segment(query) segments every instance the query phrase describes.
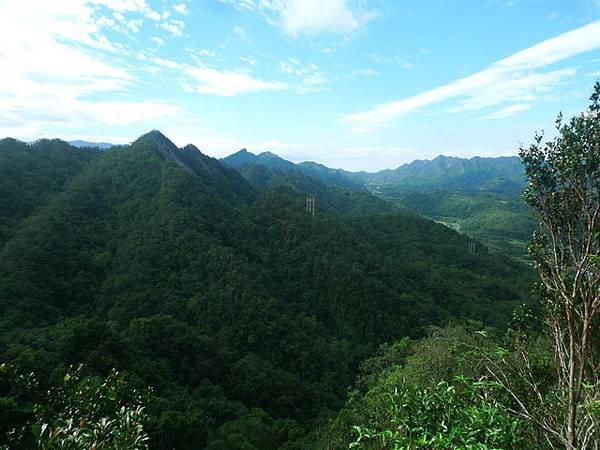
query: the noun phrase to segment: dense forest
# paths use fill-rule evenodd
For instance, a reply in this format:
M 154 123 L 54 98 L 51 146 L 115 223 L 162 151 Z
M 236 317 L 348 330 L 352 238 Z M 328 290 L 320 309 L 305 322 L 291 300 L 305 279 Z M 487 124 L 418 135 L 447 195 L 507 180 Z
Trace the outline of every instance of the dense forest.
M 411 344 L 439 329 L 461 325 L 474 330 L 505 330 L 517 305 L 536 305 L 529 291 L 535 276 L 530 266 L 488 251 L 486 247 L 449 228 L 379 199 L 363 189 L 348 189 L 296 170 L 292 173 L 253 170 L 253 182 L 190 145 L 180 149 L 155 130 L 126 146 L 116 146 L 104 151 L 74 147 L 56 139 L 27 144 L 10 139 L 0 140 L 0 362 L 0 443 L 13 448 L 32 448 L 36 434 L 28 431 L 46 409 L 59 418 L 66 404 L 48 400 L 48 391 L 85 405 L 84 393 L 93 392 L 98 403 L 143 404 L 148 438 L 138 441 L 155 449 L 311 448 L 332 446 L 323 436 L 350 438 L 346 428 L 338 433 L 326 430 L 343 419 L 334 419 L 349 398 L 358 375 L 364 374 L 360 389 L 372 388 L 380 372 L 365 370 L 366 361 L 380 361 L 383 369 L 415 352 Z M 306 213 L 305 199 L 308 194 L 316 196 L 316 215 Z M 38 437 L 50 428 L 34 428 Z
M 252 184 L 260 189 L 279 184 L 285 179 L 300 178 L 306 182 L 310 178 L 330 186 L 362 191 L 367 190 L 373 194 L 397 205 L 439 222 L 483 243 L 490 253 L 500 253 L 528 262 L 527 246 L 536 225 L 535 219 L 530 209 L 520 196 L 526 185 L 524 168 L 518 157 L 474 158 L 469 159 L 440 156 L 432 160 L 418 160 L 394 169 L 371 173 L 363 172 L 350 172 L 339 169 L 332 169 L 313 162 L 293 163 L 269 152 L 256 155 L 243 149 L 221 160 L 227 166 L 234 168 Z

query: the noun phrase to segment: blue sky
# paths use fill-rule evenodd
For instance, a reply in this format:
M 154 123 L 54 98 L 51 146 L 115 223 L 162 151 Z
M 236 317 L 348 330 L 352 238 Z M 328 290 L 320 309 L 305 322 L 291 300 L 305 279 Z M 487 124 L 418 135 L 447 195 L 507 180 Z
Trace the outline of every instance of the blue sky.
M 174 1 L 156 0 L 0 0 L 0 135 L 27 140 L 50 137 L 127 143 L 150 129 L 160 129 L 178 145 L 192 143 L 211 156 L 221 157 L 245 147 L 254 152 L 270 150 L 294 161 L 312 160 L 352 170 L 376 170 L 442 154 L 468 157 L 515 154 L 520 143 L 529 143 L 535 130 L 551 131 L 558 110 L 570 115 L 586 108 L 593 84 L 600 76 L 600 0 L 385 1 L 381 0 L 225 0 Z

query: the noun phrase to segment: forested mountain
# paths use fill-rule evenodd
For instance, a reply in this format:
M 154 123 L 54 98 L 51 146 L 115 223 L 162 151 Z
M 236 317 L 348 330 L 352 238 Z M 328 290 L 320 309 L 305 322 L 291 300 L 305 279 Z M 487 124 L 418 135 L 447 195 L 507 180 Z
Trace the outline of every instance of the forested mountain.
M 88 162 L 96 156 L 97 152 L 79 150 L 63 141 L 57 140 L 41 140 L 32 145 L 8 138 L 0 140 L 0 249 L 16 231 L 20 222 L 36 213 L 43 207 L 47 205 L 52 197 L 63 190 L 68 183 L 77 175 Z
M 469 239 L 444 226 L 396 208 L 366 192 L 341 189 L 295 170 L 276 183 L 251 183 L 231 169 L 190 145 L 180 149 L 156 130 L 127 145 L 100 151 L 79 150 L 61 141 L 39 141 L 31 146 L 8 138 L 0 143 L 0 172 L 2 241 L 0 245 L 0 360 L 38 374 L 43 385 L 61 380 L 68 366 L 83 363 L 86 374 L 105 376 L 113 367 L 127 374 L 135 387 L 151 386 L 149 434 L 152 449 L 316 448 L 312 432 L 341 407 L 361 361 L 384 342 L 424 335 L 428 327 L 456 320 L 477 321 L 487 326 L 504 328 L 515 306 L 527 301 L 532 274 L 527 266 L 490 254 L 479 244 L 468 253 Z M 14 410 L 2 420 L 28 416 L 12 393 L 0 388 L 0 400 Z M 314 217 L 305 211 L 305 195 L 316 195 L 317 207 Z
M 535 227 L 535 221 L 529 209 L 520 196 L 525 184 L 523 167 L 517 157 L 480 158 L 476 157 L 469 159 L 440 156 L 432 160 L 418 160 L 394 169 L 371 173 L 363 172 L 353 173 L 337 169 L 331 169 L 313 162 L 293 163 L 268 152 L 255 155 L 244 149 L 222 160 L 225 164 L 235 168 L 256 187 L 261 188 L 278 185 L 307 175 L 328 185 L 357 190 L 367 189 L 377 196 L 384 198 L 426 217 L 436 220 L 464 234 L 480 241 L 493 252 L 500 252 L 520 258 L 526 256 L 526 247 Z
M 389 186 L 396 189 L 425 191 L 442 190 L 462 191 L 467 192 L 520 193 L 524 187 L 525 179 L 524 170 L 518 157 L 500 157 L 488 158 L 474 157 L 469 159 L 443 156 L 441 155 L 432 160 L 417 160 L 392 170 L 385 170 L 374 173 L 359 172 L 356 176 L 375 189 Z
M 296 169 L 305 174 L 315 177 L 328 184 L 328 177 L 338 177 L 341 183 L 348 183 L 344 187 L 357 188 L 367 186 L 374 192 L 380 191 L 384 192 L 411 191 L 427 192 L 439 190 L 467 192 L 487 192 L 501 194 L 520 194 L 524 187 L 525 181 L 524 170 L 518 157 L 499 157 L 487 158 L 475 157 L 468 159 L 456 157 L 439 156 L 432 160 L 418 160 L 402 165 L 395 169 L 389 169 L 371 173 L 365 172 L 350 172 L 339 169 L 332 169 L 320 164 L 309 161 L 296 164 L 270 152 L 264 152 L 256 155 L 243 149 L 221 160 L 226 165 L 238 169 L 250 164 L 263 166 L 269 169 L 291 170 Z
M 288 176 L 297 177 L 301 175 L 308 176 L 326 185 L 359 190 L 365 190 L 365 185 L 351 173 L 338 169 L 332 169 L 314 162 L 304 162 L 296 164 L 270 152 L 264 152 L 256 155 L 244 149 L 220 160 L 226 165 L 234 168 L 244 175 L 249 181 L 263 187 L 270 185 L 280 184 L 283 178 Z
M 270 152 L 264 152 L 256 155 L 243 148 L 239 151 L 220 160 L 229 167 L 239 168 L 244 166 L 247 164 L 254 164 L 263 166 L 269 169 L 293 169 L 297 166 L 293 162 L 286 160 Z
M 525 179 L 523 166 L 517 157 L 482 158 L 476 157 L 469 159 L 440 156 L 430 161 L 415 161 L 401 166 L 394 170 L 386 170 L 376 173 L 359 173 L 358 176 L 366 183 L 370 190 L 380 196 L 398 203 L 420 214 L 441 222 L 458 231 L 481 241 L 493 251 L 501 252 L 518 257 L 525 257 L 526 248 L 537 222 L 521 197 L 521 193 L 525 187 Z

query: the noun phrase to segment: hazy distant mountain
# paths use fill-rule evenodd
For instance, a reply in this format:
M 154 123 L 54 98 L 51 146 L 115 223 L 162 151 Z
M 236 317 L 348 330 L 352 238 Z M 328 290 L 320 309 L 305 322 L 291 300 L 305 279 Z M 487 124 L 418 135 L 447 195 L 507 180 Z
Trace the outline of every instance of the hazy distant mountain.
M 257 164 L 272 169 L 293 169 L 297 167 L 293 162 L 286 160 L 271 152 L 264 152 L 257 155 L 246 150 L 247 149 L 243 149 L 231 155 L 221 159 L 224 164 L 230 167 L 239 168 L 247 164 Z
M 104 150 L 113 147 L 115 144 L 103 142 L 95 142 L 79 140 L 75 140 L 71 141 L 68 141 L 68 143 L 76 147 L 81 148 L 96 148 Z
M 371 173 L 367 172 L 351 172 L 340 169 L 333 169 L 315 162 L 303 162 L 296 164 L 270 152 L 266 152 L 256 155 L 244 149 L 220 160 L 226 165 L 238 169 L 248 164 L 255 164 L 271 169 L 298 170 L 305 174 L 319 179 L 326 184 L 356 189 L 361 189 L 366 186 L 375 192 L 394 190 L 409 191 L 423 191 L 446 190 L 468 192 L 521 193 L 525 180 L 523 168 L 518 157 L 475 157 L 468 159 L 456 157 L 439 156 L 432 160 L 418 160 L 402 165 L 395 169 L 389 169 Z
M 220 160 L 226 165 L 235 168 L 250 181 L 263 187 L 279 183 L 282 179 L 295 173 L 314 178 L 326 185 L 361 190 L 365 189 L 363 182 L 357 179 L 349 172 L 338 169 L 332 169 L 314 162 L 304 162 L 297 164 L 282 158 L 275 154 L 267 151 L 256 155 L 244 149 Z
M 420 190 L 428 191 L 442 189 L 447 190 L 481 192 L 521 192 L 525 182 L 524 170 L 518 157 L 497 157 L 489 158 L 475 157 L 468 159 L 455 157 L 439 156 L 432 160 L 417 160 L 399 167 L 393 170 L 385 170 L 374 173 L 361 172 L 356 175 L 372 188 L 391 187 L 406 190 Z

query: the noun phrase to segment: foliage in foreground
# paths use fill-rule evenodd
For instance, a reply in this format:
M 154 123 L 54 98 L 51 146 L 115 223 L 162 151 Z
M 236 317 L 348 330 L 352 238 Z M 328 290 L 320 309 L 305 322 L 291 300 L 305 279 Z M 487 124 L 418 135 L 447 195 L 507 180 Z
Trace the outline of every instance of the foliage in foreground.
M 600 309 L 600 83 L 596 83 L 589 110 L 564 123 L 560 115 L 557 121 L 558 137 L 543 143 L 543 135 L 537 135 L 533 144 L 520 150 L 520 154 L 530 183 L 523 196 L 535 212 L 540 224 L 529 249 L 536 270 L 540 277 L 539 292 L 547 326 L 552 339 L 559 386 L 554 400 L 563 410 L 563 414 L 551 418 L 537 417 L 523 408 L 523 413 L 557 438 L 566 450 L 598 448 L 600 424 L 600 377 L 598 319 L 597 313 Z
M 426 448 L 434 450 L 451 449 L 479 450 L 497 448 L 518 448 L 522 424 L 518 419 L 511 415 L 498 398 L 501 392 L 500 386 L 495 382 L 458 377 L 451 382 L 442 381 L 433 386 L 421 388 L 406 380 L 399 369 L 387 377 L 383 384 L 368 392 L 365 401 L 375 424 L 374 428 L 355 426 L 356 438 L 349 448 L 388 448 L 399 449 Z
M 66 373 L 61 384 L 46 391 L 42 390 L 33 376 L 20 374 L 13 366 L 2 364 L 0 368 L 0 400 L 9 414 L 17 414 L 12 427 L 0 430 L 0 449 L 26 449 L 35 445 L 42 450 L 60 449 L 65 450 L 93 449 L 98 450 L 146 450 L 148 438 L 144 428 L 147 418 L 145 410 L 145 395 L 131 388 L 123 376 L 113 370 L 106 378 L 84 377 L 81 366 Z
M 433 450 L 452 449 L 475 450 L 498 449 L 543 449 L 545 444 L 538 433 L 517 413 L 512 397 L 488 372 L 487 366 L 491 357 L 509 367 L 516 367 L 516 360 L 509 360 L 506 353 L 513 354 L 514 348 L 506 349 L 500 344 L 509 338 L 492 337 L 488 332 L 467 331 L 464 327 L 451 326 L 441 329 L 435 329 L 430 337 L 414 342 L 404 340 L 392 346 L 382 348 L 380 354 L 363 364 L 363 374 L 345 406 L 334 420 L 320 431 L 320 448 L 331 450 L 341 448 L 390 449 L 426 449 Z M 532 362 L 537 370 L 545 371 L 548 361 L 541 357 Z

